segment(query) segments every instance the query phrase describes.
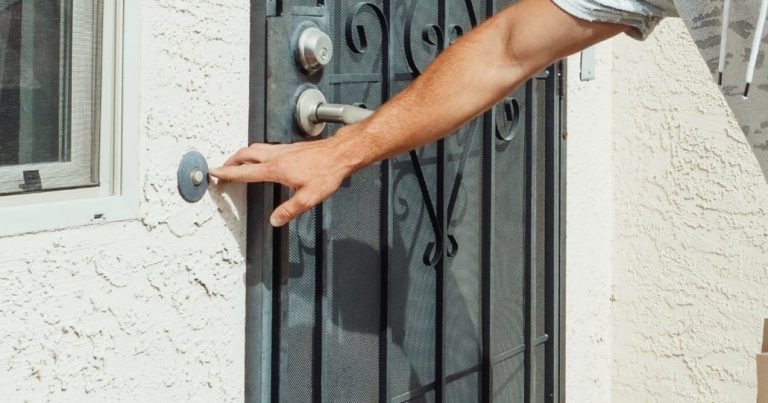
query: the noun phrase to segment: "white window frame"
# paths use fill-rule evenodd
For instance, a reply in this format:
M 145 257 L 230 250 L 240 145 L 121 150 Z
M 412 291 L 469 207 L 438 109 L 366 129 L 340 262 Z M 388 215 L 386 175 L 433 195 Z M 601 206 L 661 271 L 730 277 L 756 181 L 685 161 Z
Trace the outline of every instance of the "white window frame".
M 129 220 L 138 218 L 139 205 L 138 172 L 140 37 L 140 1 L 105 0 L 103 4 L 102 51 L 100 152 L 99 187 L 0 196 L 0 237 L 26 233 L 53 230 L 99 223 Z

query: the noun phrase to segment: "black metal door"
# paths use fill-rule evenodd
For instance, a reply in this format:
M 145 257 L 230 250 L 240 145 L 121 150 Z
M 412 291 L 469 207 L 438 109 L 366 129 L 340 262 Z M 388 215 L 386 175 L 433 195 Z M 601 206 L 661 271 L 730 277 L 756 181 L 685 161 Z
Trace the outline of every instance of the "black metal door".
M 246 399 L 255 402 L 519 402 L 562 401 L 562 363 L 563 215 L 562 172 L 564 144 L 561 138 L 561 65 L 549 67 L 493 109 L 443 141 L 367 168 L 349 179 L 333 197 L 283 230 L 273 230 L 267 222 L 272 209 L 288 196 L 285 190 L 273 185 L 252 185 L 249 190 Z M 252 9 L 251 142 L 308 142 L 294 122 L 294 109 L 298 92 L 310 86 L 320 89 L 330 102 L 377 107 L 413 80 L 442 49 L 510 1 L 463 0 L 253 0 Z M 298 33 L 311 25 L 329 34 L 334 44 L 333 61 L 320 73 L 306 75 L 296 62 Z M 329 127 L 322 136 L 330 135 L 336 127 Z

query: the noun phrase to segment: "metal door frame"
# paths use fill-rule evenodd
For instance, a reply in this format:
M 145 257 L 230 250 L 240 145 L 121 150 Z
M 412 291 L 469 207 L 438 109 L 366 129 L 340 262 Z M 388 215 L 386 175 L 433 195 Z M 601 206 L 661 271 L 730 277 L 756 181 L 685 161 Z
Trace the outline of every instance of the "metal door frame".
M 547 82 L 547 93 L 554 95 L 546 100 L 545 141 L 528 142 L 527 165 L 533 164 L 537 145 L 545 147 L 545 191 L 548 196 L 545 201 L 545 240 L 547 245 L 545 256 L 535 256 L 532 252 L 537 236 L 531 231 L 527 231 L 526 260 L 528 269 L 526 273 L 526 345 L 537 344 L 530 325 L 533 312 L 531 281 L 531 269 L 536 259 L 545 259 L 547 282 L 553 286 L 547 287 L 546 310 L 550 318 L 546 323 L 546 333 L 554 343 L 546 351 L 546 361 L 552 363 L 552 369 L 546 373 L 545 388 L 550 393 L 545 400 L 549 402 L 565 402 L 565 270 L 566 164 L 565 61 L 561 61 L 545 70 L 558 78 Z M 273 270 L 286 256 L 280 244 L 286 242 L 287 231 L 274 230 L 269 223 L 270 214 L 282 197 L 282 189 L 277 185 L 251 184 L 248 188 L 247 247 L 246 269 L 245 374 L 245 400 L 249 402 L 272 402 L 271 378 L 280 370 L 272 367 L 272 352 L 279 349 L 279 340 L 274 338 L 272 329 L 279 324 L 280 318 L 271 314 L 276 294 L 272 292 L 274 279 Z M 266 142 L 266 106 L 267 17 L 277 15 L 277 0 L 252 0 L 251 4 L 249 110 L 249 144 Z M 488 246 L 483 249 L 482 308 L 482 388 L 481 401 L 491 401 L 491 379 L 490 334 L 490 255 Z M 493 219 L 491 211 L 493 185 L 484 180 L 482 226 L 484 240 L 489 240 Z M 533 228 L 535 213 L 536 182 L 535 171 L 527 175 L 527 229 Z M 526 400 L 531 400 L 533 383 L 530 374 L 530 348 L 526 348 Z M 484 149 L 492 158 L 484 158 L 483 169 L 491 169 L 494 153 Z M 490 113 L 483 120 L 491 119 Z

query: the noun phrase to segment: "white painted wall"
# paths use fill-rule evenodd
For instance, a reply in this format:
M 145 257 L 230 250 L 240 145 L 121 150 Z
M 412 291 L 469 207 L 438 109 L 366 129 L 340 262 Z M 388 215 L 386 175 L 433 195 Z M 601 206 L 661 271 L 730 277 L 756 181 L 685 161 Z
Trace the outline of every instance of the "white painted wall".
M 612 280 L 612 245 L 614 228 L 612 160 L 612 59 L 612 41 L 596 46 L 596 80 L 580 81 L 580 59 L 577 54 L 568 60 L 567 149 L 567 207 L 566 238 L 567 258 L 566 281 L 566 395 L 569 402 L 610 402 L 611 382 L 611 353 L 612 333 L 610 303 Z
M 180 156 L 190 148 L 197 148 L 215 165 L 247 140 L 249 1 L 141 1 L 141 76 L 140 183 L 142 191 L 139 220 L 0 239 L 0 395 L 3 401 L 203 401 L 208 402 L 243 401 L 244 295 L 244 191 L 240 185 L 214 191 L 197 205 L 187 205 L 177 195 L 175 173 Z

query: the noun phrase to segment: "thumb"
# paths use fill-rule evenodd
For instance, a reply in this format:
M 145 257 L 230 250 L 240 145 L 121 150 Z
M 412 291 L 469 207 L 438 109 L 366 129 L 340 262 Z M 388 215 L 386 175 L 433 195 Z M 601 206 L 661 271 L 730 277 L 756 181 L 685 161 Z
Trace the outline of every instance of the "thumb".
M 318 204 L 319 204 L 322 199 L 314 195 L 304 187 L 298 191 L 287 201 L 276 208 L 270 219 L 271 225 L 275 227 L 279 227 L 283 226 Z

